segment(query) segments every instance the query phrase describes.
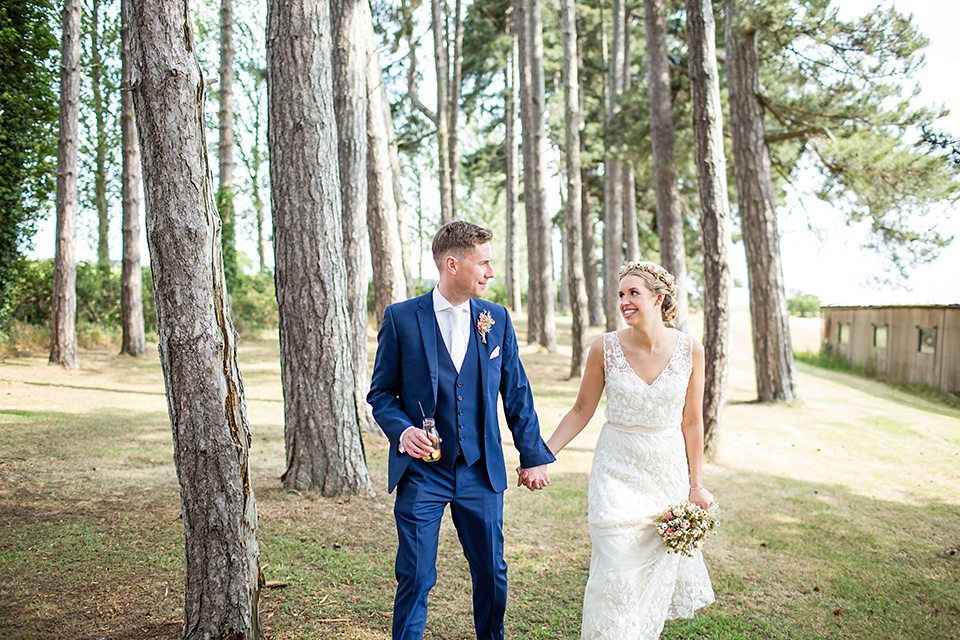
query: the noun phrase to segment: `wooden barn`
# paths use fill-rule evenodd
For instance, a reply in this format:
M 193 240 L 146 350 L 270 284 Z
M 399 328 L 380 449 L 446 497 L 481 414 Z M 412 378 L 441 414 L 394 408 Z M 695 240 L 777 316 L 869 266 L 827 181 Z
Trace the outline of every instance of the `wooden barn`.
M 960 393 L 960 304 L 920 306 L 822 306 L 822 350 L 835 352 L 850 363 L 860 365 L 884 379 L 895 381 L 926 384 L 950 393 Z

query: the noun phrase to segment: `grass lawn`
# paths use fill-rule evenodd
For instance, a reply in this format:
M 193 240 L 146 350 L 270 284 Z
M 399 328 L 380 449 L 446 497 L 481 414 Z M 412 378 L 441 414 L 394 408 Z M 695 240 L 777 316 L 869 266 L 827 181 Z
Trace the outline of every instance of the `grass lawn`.
M 960 411 L 852 375 L 797 365 L 802 403 L 765 405 L 755 404 L 748 313 L 735 316 L 729 393 L 716 454 L 705 468 L 705 482 L 722 504 L 722 529 L 704 550 L 718 600 L 692 620 L 668 622 L 663 638 L 960 638 Z M 82 371 L 70 373 L 48 366 L 42 353 L 0 361 L 0 638 L 177 638 L 181 623 L 184 573 L 179 498 L 162 377 L 155 353 L 141 361 L 119 356 L 112 350 L 81 352 Z M 278 341 L 269 339 L 242 341 L 240 358 L 254 443 L 251 462 L 260 517 L 259 541 L 265 578 L 288 586 L 263 590 L 260 607 L 267 638 L 389 639 L 393 590 L 393 556 L 396 544 L 391 495 L 386 495 L 385 439 L 366 436 L 367 461 L 379 493 L 375 498 L 328 498 L 284 493 L 278 480 L 285 467 Z M 602 423 L 602 406 L 594 420 L 553 466 L 551 487 L 538 494 L 512 488 L 505 495 L 506 558 L 510 566 L 510 597 L 506 623 L 508 638 L 576 638 L 590 554 L 586 520 L 586 487 L 594 445 Z M 449 518 L 441 531 L 437 586 L 432 593 L 426 638 L 456 640 L 472 638 L 470 578 Z M 552 355 L 526 345 L 521 354 L 533 383 L 544 436 L 549 435 L 576 395 L 578 380 L 569 380 L 568 324 L 560 324 L 561 348 Z M 791 324 L 797 349 L 817 348 L 820 320 L 802 319 Z M 508 469 L 517 466 L 517 452 L 506 446 Z

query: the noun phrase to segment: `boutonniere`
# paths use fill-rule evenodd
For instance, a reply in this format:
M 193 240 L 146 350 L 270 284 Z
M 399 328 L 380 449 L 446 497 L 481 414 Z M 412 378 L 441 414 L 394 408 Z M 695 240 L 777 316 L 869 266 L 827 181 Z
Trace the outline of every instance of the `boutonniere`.
M 487 340 L 486 336 L 487 334 L 495 323 L 489 311 L 484 310 L 478 317 L 477 322 L 477 329 L 484 344 L 486 344 Z

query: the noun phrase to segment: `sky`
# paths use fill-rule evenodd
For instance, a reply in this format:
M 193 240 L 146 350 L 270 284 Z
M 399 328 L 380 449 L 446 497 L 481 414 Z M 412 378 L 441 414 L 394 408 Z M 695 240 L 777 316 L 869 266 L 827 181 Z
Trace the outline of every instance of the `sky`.
M 960 303 L 960 212 L 955 208 L 940 211 L 938 229 L 946 235 L 953 235 L 957 240 L 943 252 L 936 262 L 914 269 L 905 283 L 893 285 L 882 281 L 891 266 L 874 253 L 861 247 L 868 238 L 865 228 L 846 227 L 827 205 L 802 188 L 790 194 L 779 216 L 785 288 L 819 296 L 823 304 L 893 304 Z M 926 50 L 926 63 L 915 77 L 921 88 L 920 100 L 925 104 L 946 106 L 954 112 L 938 122 L 940 129 L 960 138 L 960 85 L 957 81 L 957 71 L 960 67 L 960 49 L 956 45 L 957 34 L 960 30 L 960 4 L 955 0 L 897 0 L 885 3 L 912 15 L 919 29 L 931 41 Z M 848 19 L 866 13 L 877 4 L 876 0 L 841 0 L 840 17 Z M 733 267 L 735 277 L 746 283 L 746 264 L 741 258 Z M 744 303 L 746 293 L 741 290 L 736 293 L 737 303 Z M 733 252 L 742 258 L 742 245 Z
M 935 262 L 912 270 L 907 280 L 891 284 L 889 280 L 890 265 L 872 251 L 862 248 L 869 237 L 866 229 L 846 226 L 832 209 L 813 195 L 814 177 L 809 175 L 799 179 L 779 211 L 779 224 L 784 281 L 789 295 L 795 292 L 817 295 L 823 304 L 891 304 L 960 303 L 960 212 L 955 208 L 938 212 L 940 232 L 957 239 Z M 960 47 L 955 46 L 956 34 L 960 32 L 960 3 L 956 0 L 879 0 L 885 6 L 894 5 L 902 11 L 911 13 L 920 30 L 931 41 L 926 50 L 926 63 L 915 77 L 922 90 L 919 99 L 925 105 L 941 105 L 956 110 L 938 123 L 941 130 L 960 138 L 960 83 L 956 79 L 960 63 Z M 736 282 L 742 284 L 734 292 L 734 306 L 748 305 L 746 266 L 742 244 L 736 244 L 731 250 L 731 268 Z M 51 216 L 40 226 L 30 258 L 48 258 L 52 256 L 55 236 L 55 216 Z M 95 233 L 91 222 L 81 221 L 77 255 L 80 261 L 95 261 Z M 844 19 L 862 15 L 878 4 L 878 0 L 841 0 L 837 4 Z M 119 260 L 119 220 L 114 220 L 111 236 L 111 257 Z M 256 251 L 250 239 L 240 237 L 238 241 L 241 250 L 253 257 Z M 423 266 L 424 278 L 436 277 L 435 269 L 428 257 Z M 141 255 L 147 260 L 145 233 L 141 242 Z M 559 190 L 555 201 L 559 207 Z

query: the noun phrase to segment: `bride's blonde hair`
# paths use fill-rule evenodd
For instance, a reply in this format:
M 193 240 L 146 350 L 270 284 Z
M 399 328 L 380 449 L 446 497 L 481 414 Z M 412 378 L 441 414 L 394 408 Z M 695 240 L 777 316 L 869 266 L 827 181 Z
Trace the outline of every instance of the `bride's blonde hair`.
M 619 279 L 621 280 L 628 275 L 635 275 L 643 279 L 648 290 L 655 295 L 664 294 L 661 310 L 662 322 L 667 325 L 671 325 L 678 313 L 678 305 L 676 299 L 677 292 L 674 276 L 661 266 L 649 261 L 642 261 L 638 262 L 630 261 L 621 266 L 619 270 Z

